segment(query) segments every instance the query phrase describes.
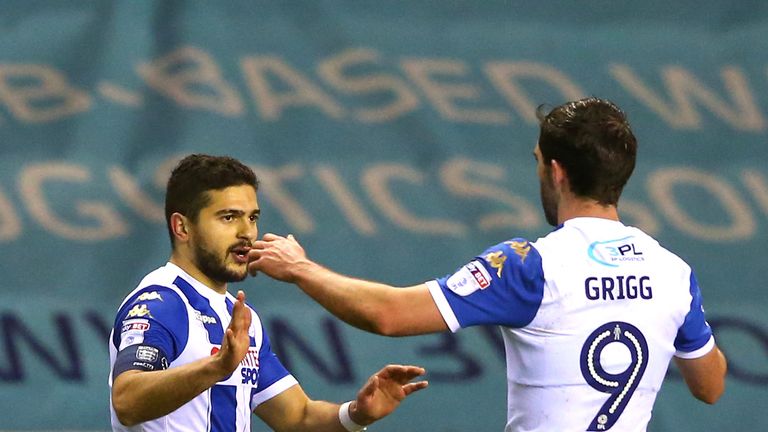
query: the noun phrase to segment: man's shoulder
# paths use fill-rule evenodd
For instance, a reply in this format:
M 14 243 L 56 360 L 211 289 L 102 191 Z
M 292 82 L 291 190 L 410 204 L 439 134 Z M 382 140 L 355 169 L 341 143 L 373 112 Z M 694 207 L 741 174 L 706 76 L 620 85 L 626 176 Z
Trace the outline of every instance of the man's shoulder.
M 183 293 L 173 285 L 173 282 L 178 275 L 166 266 L 155 269 L 146 275 L 139 283 L 124 299 L 121 304 L 118 314 L 125 313 L 132 313 L 136 314 L 142 311 L 151 311 L 153 308 L 157 313 L 163 310 L 173 314 L 186 309 L 186 302 L 183 297 Z
M 632 227 L 628 227 L 634 235 L 634 238 L 643 243 L 643 246 L 649 248 L 650 253 L 656 255 L 657 258 L 656 263 L 660 263 L 665 264 L 665 267 L 670 267 L 672 266 L 684 269 L 690 272 L 690 265 L 678 254 L 660 243 L 657 239 L 640 228 Z
M 178 277 L 178 273 L 171 265 L 166 265 L 157 268 L 145 275 L 137 285 L 136 289 L 140 289 L 149 286 L 161 286 L 169 288 L 173 286 L 173 281 Z
M 651 265 L 663 271 L 671 271 L 675 274 L 685 275 L 691 273 L 691 266 L 680 256 L 663 245 L 645 230 L 616 221 L 581 220 L 574 223 L 567 223 L 531 243 L 543 257 L 556 262 L 595 262 L 613 269 L 618 264 L 640 264 Z
M 151 288 L 158 290 L 171 291 L 180 292 L 175 286 L 174 281 L 180 276 L 178 271 L 175 270 L 174 266 L 166 265 L 157 268 L 144 275 L 134 289 L 124 297 L 124 303 L 134 297 L 141 291 L 144 291 Z

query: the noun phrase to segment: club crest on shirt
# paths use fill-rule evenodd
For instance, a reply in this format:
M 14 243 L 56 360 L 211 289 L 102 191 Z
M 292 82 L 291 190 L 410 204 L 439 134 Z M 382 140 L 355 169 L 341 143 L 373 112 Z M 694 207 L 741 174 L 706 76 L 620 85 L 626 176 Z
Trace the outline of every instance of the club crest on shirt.
M 466 296 L 478 290 L 487 288 L 491 283 L 491 276 L 481 262 L 477 261 L 472 261 L 464 266 L 446 280 L 446 286 L 456 293 L 462 296 Z

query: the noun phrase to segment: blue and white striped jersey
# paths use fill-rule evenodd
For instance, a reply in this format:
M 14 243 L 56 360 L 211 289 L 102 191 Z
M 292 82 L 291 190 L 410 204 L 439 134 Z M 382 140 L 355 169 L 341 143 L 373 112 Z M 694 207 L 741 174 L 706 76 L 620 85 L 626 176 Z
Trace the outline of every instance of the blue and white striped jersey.
M 517 238 L 493 246 L 450 276 L 426 282 L 441 314 L 452 331 L 475 325 L 500 325 L 505 343 L 508 385 L 508 410 L 507 431 L 645 431 L 651 416 L 652 407 L 673 355 L 683 358 L 697 358 L 709 352 L 714 346 L 714 337 L 705 319 L 699 287 L 689 265 L 640 230 L 615 221 L 595 218 L 576 218 L 568 221 L 548 235 L 533 242 Z
M 111 387 L 117 359 L 119 370 L 133 369 L 152 370 L 177 367 L 214 354 L 220 348 L 224 333 L 229 324 L 235 299 L 231 294 L 221 295 L 196 280 L 171 262 L 148 274 L 120 305 L 110 339 L 110 373 L 109 382 Z M 297 383 L 272 352 L 269 341 L 256 312 L 251 307 L 252 322 L 250 330 L 251 347 L 245 358 L 231 376 L 215 385 L 175 411 L 163 417 L 129 428 L 120 424 L 110 403 L 113 431 L 212 431 L 250 431 L 252 411 L 259 404 L 275 396 Z M 118 358 L 117 354 L 125 349 L 133 354 Z

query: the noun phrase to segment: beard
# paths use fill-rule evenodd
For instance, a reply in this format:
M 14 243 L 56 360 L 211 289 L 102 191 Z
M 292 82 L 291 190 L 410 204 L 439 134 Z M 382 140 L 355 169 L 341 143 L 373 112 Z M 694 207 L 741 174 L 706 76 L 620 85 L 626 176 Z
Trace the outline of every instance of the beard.
M 540 181 L 540 192 L 541 202 L 546 221 L 552 226 L 554 227 L 558 225 L 558 218 L 557 203 L 551 178 L 547 177 L 547 179 Z
M 248 276 L 247 268 L 243 268 L 242 271 L 231 269 L 227 267 L 226 258 L 234 247 L 239 245 L 235 245 L 227 249 L 227 254 L 222 258 L 208 248 L 206 243 L 201 238 L 193 245 L 194 259 L 194 263 L 200 270 L 204 274 L 211 280 L 224 283 L 237 282 L 244 280 Z

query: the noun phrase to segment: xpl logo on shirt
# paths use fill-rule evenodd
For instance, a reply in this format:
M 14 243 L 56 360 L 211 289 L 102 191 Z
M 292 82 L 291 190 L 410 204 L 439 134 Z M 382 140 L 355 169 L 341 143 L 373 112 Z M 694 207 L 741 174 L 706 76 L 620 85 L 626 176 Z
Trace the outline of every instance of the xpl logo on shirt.
M 634 243 L 627 242 L 635 236 L 629 236 L 619 239 L 593 242 L 588 248 L 587 252 L 590 259 L 602 265 L 610 267 L 618 267 L 620 263 L 644 261 L 643 253 L 639 251 Z

